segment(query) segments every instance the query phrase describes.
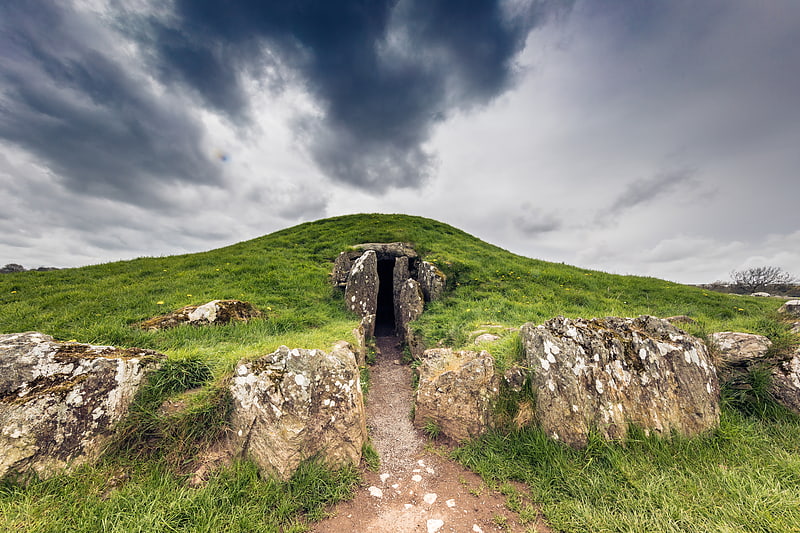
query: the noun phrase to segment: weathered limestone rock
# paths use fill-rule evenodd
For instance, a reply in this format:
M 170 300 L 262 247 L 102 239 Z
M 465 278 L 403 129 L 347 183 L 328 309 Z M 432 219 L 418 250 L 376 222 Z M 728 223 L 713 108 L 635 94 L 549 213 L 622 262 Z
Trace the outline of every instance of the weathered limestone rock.
M 795 333 L 796 334 L 800 333 L 800 322 L 794 322 L 790 331 L 791 333 Z
M 234 405 L 232 420 L 234 451 L 250 457 L 265 471 L 282 479 L 288 479 L 302 461 L 317 455 L 328 465 L 334 467 L 350 463 L 356 464 L 360 461 L 362 446 L 367 439 L 366 424 L 359 370 L 354 352 L 346 343 L 338 344 L 329 354 L 319 350 L 290 349 L 283 346 L 273 353 L 251 362 L 239 362 L 231 386 Z
M 358 257 L 361 253 L 355 252 L 342 251 L 337 257 L 334 262 L 334 266 L 331 275 L 331 282 L 334 286 L 345 287 L 346 285 L 349 272 L 352 267 L 353 260 Z
M 422 314 L 424 307 L 424 297 L 422 291 L 418 282 L 412 279 L 407 279 L 402 285 L 399 296 L 396 302 L 399 313 L 395 317 L 398 333 L 407 343 L 413 334 L 410 324 Z
M 401 242 L 395 242 L 391 243 L 365 243 L 356 245 L 352 248 L 363 251 L 371 251 L 375 252 L 378 260 L 384 260 L 404 256 L 410 258 L 418 258 L 417 252 L 414 249 L 412 244 Z
M 49 477 L 97 459 L 111 440 L 116 423 L 125 416 L 134 397 L 148 373 L 157 367 L 163 356 L 153 351 L 57 342 L 50 336 L 35 332 L 0 335 L 0 478 L 10 474 L 34 473 L 42 477 Z
M 539 326 L 529 323 L 523 326 L 520 332 L 528 364 L 532 370 L 531 383 L 536 396 L 536 416 L 548 434 L 573 446 L 584 446 L 591 429 L 608 439 L 625 438 L 629 422 L 667 436 L 673 431 L 689 436 L 715 427 L 719 420 L 719 386 L 716 372 L 704 343 L 678 329 L 665 320 L 643 316 L 634 319 L 614 317 L 586 320 L 557 317 Z
M 800 415 L 800 348 L 797 348 L 791 358 L 780 362 L 773 368 L 772 375 L 772 381 L 770 391 L 777 402 L 794 412 Z
M 420 265 L 418 270 L 417 277 L 425 297 L 426 301 L 434 301 L 439 299 L 442 295 L 444 291 L 446 283 L 446 277 L 437 266 L 424 260 Z
M 261 312 L 254 308 L 250 303 L 237 300 L 214 300 L 198 306 L 191 305 L 179 309 L 168 314 L 152 318 L 137 324 L 140 328 L 148 330 L 160 330 L 178 326 L 182 324 L 205 325 L 213 325 L 224 324 L 234 321 L 244 321 L 261 316 Z
M 717 347 L 721 354 L 721 363 L 718 367 L 719 379 L 723 383 L 747 374 L 754 366 L 764 361 L 772 343 L 766 336 L 736 332 L 716 332 L 709 336 L 710 341 Z
M 692 318 L 685 315 L 678 315 L 674 316 L 664 318 L 672 324 L 693 324 L 697 321 Z
M 403 256 L 396 259 L 393 269 L 393 303 L 396 326 L 400 321 L 396 318 L 401 316 L 402 312 L 400 305 L 400 296 L 404 283 L 411 278 L 409 267 L 409 262 L 408 257 Z
M 500 378 L 495 374 L 493 357 L 487 352 L 453 351 L 447 347 L 425 350 L 419 370 L 420 375 L 419 386 L 415 395 L 415 426 L 423 428 L 429 423 L 435 424 L 443 434 L 457 441 L 463 441 L 477 436 L 485 432 L 491 425 L 492 408 L 498 396 Z
M 789 300 L 782 305 L 778 310 L 778 312 L 786 314 L 793 317 L 800 317 L 800 300 Z
M 766 292 L 755 292 L 751 294 L 751 296 L 756 297 L 768 297 L 772 296 L 768 293 Z
M 375 319 L 377 307 L 377 300 L 379 281 L 377 266 L 377 257 L 375 251 L 367 251 L 356 260 L 350 271 L 345 291 L 345 302 L 349 309 L 365 319 L 365 333 L 367 337 L 372 337 L 374 333 Z
M 489 333 L 484 333 L 477 336 L 474 340 L 474 344 L 478 345 L 478 344 L 490 342 L 494 342 L 499 341 L 501 337 L 497 335 Z

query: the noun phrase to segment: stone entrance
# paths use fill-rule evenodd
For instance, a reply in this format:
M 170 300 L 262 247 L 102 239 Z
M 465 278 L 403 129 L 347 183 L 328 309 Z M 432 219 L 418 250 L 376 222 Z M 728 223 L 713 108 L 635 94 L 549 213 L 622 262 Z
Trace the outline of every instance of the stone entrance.
M 408 325 L 421 314 L 425 302 L 438 299 L 443 293 L 447 277 L 432 263 L 421 260 L 411 244 L 398 242 L 394 243 L 367 243 L 354 246 L 352 250 L 340 253 L 335 261 L 331 283 L 345 290 L 345 302 L 348 308 L 361 316 L 367 338 L 395 334 L 403 341 L 409 343 L 411 332 Z

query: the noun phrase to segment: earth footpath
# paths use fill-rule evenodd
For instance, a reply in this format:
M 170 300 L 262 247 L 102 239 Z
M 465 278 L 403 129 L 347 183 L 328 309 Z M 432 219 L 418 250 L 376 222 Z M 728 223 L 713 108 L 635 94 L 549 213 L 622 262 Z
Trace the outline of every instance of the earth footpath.
M 402 353 L 398 338 L 393 336 L 377 336 L 376 341 L 378 354 L 376 363 L 371 367 L 370 389 L 366 399 L 367 421 L 372 444 L 380 456 L 380 468 L 376 471 L 365 468 L 362 474 L 363 482 L 353 499 L 330 508 L 328 518 L 313 525 L 315 533 L 367 532 L 422 533 L 471 532 L 552 532 L 540 515 L 524 524 L 520 516 L 507 508 L 505 497 L 493 488 L 486 485 L 481 478 L 447 457 L 448 446 L 429 443 L 413 426 L 410 415 L 413 403 L 410 366 L 401 363 Z M 517 488 L 519 495 L 527 494 L 522 485 Z

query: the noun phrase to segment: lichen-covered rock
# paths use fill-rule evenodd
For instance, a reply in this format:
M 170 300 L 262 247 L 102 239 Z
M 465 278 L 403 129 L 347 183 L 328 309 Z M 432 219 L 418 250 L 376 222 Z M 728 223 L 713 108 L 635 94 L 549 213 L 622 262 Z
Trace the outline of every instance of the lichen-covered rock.
M 751 294 L 751 296 L 756 297 L 768 297 L 772 296 L 768 293 L 766 292 L 755 292 Z
M 492 426 L 492 409 L 499 393 L 499 378 L 495 373 L 493 357 L 487 352 L 457 351 L 447 348 L 436 348 L 425 351 L 419 370 L 419 385 L 415 395 L 415 409 L 414 424 L 419 428 L 424 428 L 430 423 L 439 429 L 441 433 L 457 441 L 462 441 L 479 436 Z
M 800 317 L 800 300 L 789 300 L 782 305 L 778 310 L 778 312 L 786 314 L 793 317 Z
M 396 302 L 399 313 L 395 317 L 398 333 L 404 341 L 408 342 L 413 335 L 410 324 L 420 316 L 424 309 L 424 297 L 419 284 L 416 280 L 408 279 L 402 284 L 399 296 Z
M 778 362 L 772 371 L 772 382 L 770 387 L 770 391 L 776 401 L 795 413 L 800 414 L 800 348 L 797 348 L 792 356 L 785 360 Z
M 419 282 L 426 301 L 434 301 L 439 299 L 444 292 L 446 281 L 446 277 L 437 266 L 429 262 L 423 261 L 418 268 L 417 279 Z
M 409 268 L 409 261 L 408 257 L 403 256 L 396 259 L 393 269 L 393 275 L 392 279 L 393 285 L 393 300 L 394 314 L 396 325 L 399 323 L 398 319 L 401 315 L 402 311 L 400 307 L 400 296 L 403 285 L 411 276 Z
M 345 287 L 346 285 L 348 276 L 354 260 L 361 255 L 361 252 L 347 251 L 342 251 L 337 257 L 334 262 L 334 266 L 331 275 L 331 282 L 334 286 L 341 287 Z
M 628 425 L 632 422 L 647 431 L 668 435 L 674 431 L 688 436 L 716 427 L 719 420 L 719 386 L 716 372 L 704 343 L 678 329 L 665 320 L 643 316 L 634 319 L 614 317 L 586 320 L 557 317 L 539 326 L 529 323 L 522 326 L 521 335 L 528 365 L 532 369 L 531 382 L 536 398 L 535 413 L 548 435 L 574 446 L 584 446 L 592 429 L 607 439 L 621 439 L 626 436 Z
M 140 328 L 148 330 L 160 330 L 175 327 L 182 324 L 203 325 L 211 325 L 224 324 L 234 321 L 245 321 L 262 316 L 260 312 L 249 303 L 237 300 L 214 300 L 198 306 L 189 305 L 167 314 L 149 319 L 138 324 Z
M 376 253 L 371 250 L 361 255 L 354 263 L 349 273 L 345 291 L 345 302 L 349 309 L 364 319 L 366 336 L 371 338 L 374 334 L 374 330 L 379 282 Z
M 790 331 L 791 333 L 800 334 L 800 322 L 793 322 Z
M 475 338 L 473 342 L 477 345 L 484 343 L 489 343 L 498 341 L 501 337 L 498 335 L 490 333 L 482 333 Z
M 34 473 L 42 477 L 49 477 L 97 459 L 112 439 L 115 426 L 128 412 L 129 406 L 148 373 L 157 367 L 163 356 L 153 351 L 57 342 L 50 336 L 35 332 L 0 335 L 0 475 Z
M 396 242 L 390 243 L 365 243 L 356 245 L 352 248 L 365 252 L 368 251 L 374 251 L 378 260 L 385 260 L 405 256 L 413 259 L 417 257 L 417 253 L 414 249 L 412 243 Z
M 710 334 L 709 339 L 719 351 L 721 355 L 721 360 L 718 366 L 719 378 L 722 383 L 743 377 L 756 365 L 764 361 L 772 344 L 767 337 L 760 335 L 736 332 L 718 332 Z
M 329 353 L 319 350 L 290 349 L 285 346 L 270 354 L 251 362 L 239 362 L 231 386 L 234 405 L 232 420 L 234 453 L 250 456 L 264 471 L 281 479 L 288 479 L 302 461 L 317 456 L 331 467 L 360 462 L 362 446 L 367 439 L 366 424 L 359 370 L 354 352 L 345 344 L 339 344 Z

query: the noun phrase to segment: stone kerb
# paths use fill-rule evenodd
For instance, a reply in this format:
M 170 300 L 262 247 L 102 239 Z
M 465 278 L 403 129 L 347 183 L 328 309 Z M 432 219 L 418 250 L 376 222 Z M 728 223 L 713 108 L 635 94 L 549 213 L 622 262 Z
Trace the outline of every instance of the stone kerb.
M 635 319 L 614 317 L 587 320 L 558 317 L 538 326 L 528 322 L 521 328 L 521 336 L 528 365 L 532 369 L 531 382 L 536 399 L 535 413 L 548 435 L 576 447 L 585 446 L 591 430 L 608 439 L 623 439 L 631 422 L 647 431 L 668 435 L 673 431 L 686 435 L 693 435 L 715 427 L 719 420 L 719 386 L 716 372 L 704 343 L 678 329 L 665 320 L 643 316 Z
M 318 456 L 330 467 L 359 463 L 363 444 L 367 440 L 366 420 L 356 355 L 347 343 L 338 343 L 330 353 L 319 350 L 290 349 L 284 345 L 274 352 L 254 361 L 243 361 L 238 364 L 231 385 L 234 407 L 232 418 L 233 435 L 231 444 L 234 453 L 250 457 L 266 472 L 285 480 L 291 476 L 303 460 Z
M 50 336 L 35 332 L 0 335 L 0 475 L 34 473 L 44 478 L 65 472 L 98 459 L 113 437 L 116 424 L 125 417 L 137 392 L 144 383 L 146 375 L 157 368 L 164 356 L 150 350 L 122 349 L 106 346 L 57 342 Z

